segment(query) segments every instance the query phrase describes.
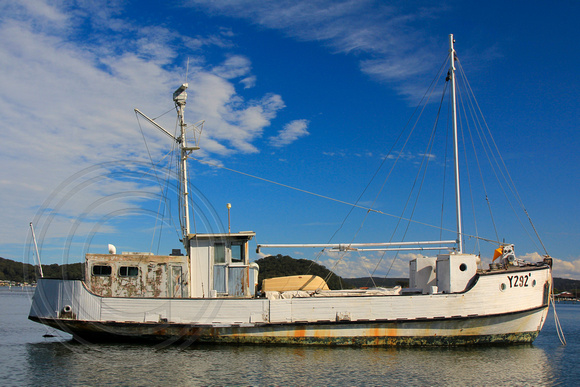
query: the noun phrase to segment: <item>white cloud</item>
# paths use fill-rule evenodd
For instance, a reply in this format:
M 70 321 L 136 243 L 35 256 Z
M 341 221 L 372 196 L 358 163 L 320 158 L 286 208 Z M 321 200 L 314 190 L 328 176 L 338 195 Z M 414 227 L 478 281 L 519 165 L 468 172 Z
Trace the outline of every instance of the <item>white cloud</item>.
M 23 21 L 30 17 L 40 26 L 53 28 L 61 28 L 68 23 L 69 18 L 53 5 L 49 4 L 42 0 L 24 0 L 16 1 L 6 2 L 4 10 L 17 17 L 19 15 L 23 16 Z
M 325 266 L 339 275 L 346 278 L 367 277 L 378 266 L 373 277 L 384 277 L 388 272 L 388 277 L 392 277 L 396 278 L 403 277 L 407 278 L 409 273 L 409 260 L 423 256 L 422 254 L 413 253 L 399 254 L 395 260 L 393 255 L 386 255 L 382 258 L 382 254 L 378 252 L 359 253 L 343 253 L 326 251 L 317 262 Z M 576 279 L 580 279 L 580 258 L 568 260 L 564 260 L 553 258 L 553 277 Z M 517 257 L 527 262 L 541 262 L 543 258 L 539 253 L 535 252 L 519 256 Z M 492 259 L 484 259 L 483 266 L 486 268 Z
M 310 134 L 307 129 L 309 122 L 303 119 L 301 120 L 296 120 L 286 124 L 282 130 L 280 130 L 276 136 L 270 138 L 270 144 L 275 147 L 282 147 L 290 144 L 294 142 L 300 138 L 306 136 Z
M 409 267 L 409 260 L 423 255 L 411 253 L 399 254 L 395 259 L 394 255 L 384 255 L 380 252 L 362 252 L 358 253 L 354 252 L 345 253 L 343 252 L 325 251 L 323 255 L 318 259 L 317 263 L 321 264 L 333 271 L 340 276 L 346 278 L 368 277 L 372 273 L 373 277 L 378 278 L 387 276 L 394 278 L 404 278 L 408 277 Z
M 418 25 L 422 22 L 435 18 L 446 9 L 445 5 L 427 8 L 401 2 L 394 5 L 386 5 L 382 2 L 370 0 L 323 0 L 260 2 L 244 0 L 234 0 L 217 2 L 209 0 L 189 0 L 184 4 L 215 13 L 244 19 L 262 27 L 281 31 L 291 38 L 304 41 L 317 41 L 327 46 L 335 53 L 355 53 L 360 60 L 360 68 L 366 74 L 380 80 L 392 83 L 395 89 L 403 95 L 413 97 L 420 96 L 424 89 L 415 87 L 417 83 L 423 84 L 419 76 L 431 70 L 433 66 L 438 65 L 430 48 L 432 43 Z
M 217 75 L 223 78 L 228 79 L 232 79 L 245 76 L 250 73 L 251 67 L 251 63 L 249 59 L 243 56 L 235 55 L 236 56 L 231 56 L 222 64 L 213 68 L 212 72 Z
M 245 86 L 243 87 L 247 89 L 253 87 L 254 87 L 256 83 L 256 77 L 254 76 L 250 76 L 245 78 L 243 78 L 240 82 Z
M 15 259 L 20 253 L 28 231 L 28 222 L 33 219 L 38 207 L 59 184 L 78 172 L 114 160 L 148 161 L 144 148 L 134 148 L 141 136 L 133 111 L 135 107 L 152 117 L 163 113 L 172 108 L 171 92 L 184 81 L 186 58 L 180 58 L 180 48 L 193 45 L 198 50 L 209 44 L 222 47 L 232 47 L 226 41 L 232 36 L 225 31 L 212 37 L 189 37 L 180 35 L 177 31 L 155 25 L 133 25 L 131 20 L 119 18 L 118 9 L 90 4 L 80 6 L 36 0 L 32 2 L 8 2 L 0 5 L 0 117 L 0 163 L 4 166 L 0 172 L 0 241 L 4 255 Z M 205 118 L 207 127 L 202 137 L 203 156 L 210 159 L 212 154 L 224 155 L 239 152 L 258 152 L 253 142 L 263 135 L 263 131 L 284 107 L 283 99 L 277 94 L 266 94 L 248 101 L 237 93 L 233 80 L 242 77 L 241 84 L 248 88 L 256 81 L 250 73 L 251 63 L 246 57 L 224 54 L 228 59 L 214 67 L 206 63 L 202 53 L 191 55 L 189 97 L 186 114 L 189 124 Z M 102 196 L 117 192 L 149 192 L 147 188 L 133 182 L 120 180 L 114 176 L 101 180 L 101 185 L 79 191 L 84 195 L 70 194 L 62 216 L 53 218 L 53 230 L 55 237 L 69 232 L 72 219 Z M 172 144 L 161 132 L 144 126 L 144 135 L 149 138 L 148 145 L 154 158 L 161 158 Z M 121 208 L 132 208 L 133 204 L 150 194 L 138 194 L 95 207 L 91 216 L 96 218 Z M 167 128 L 173 128 L 175 116 L 167 115 L 158 121 Z M 12 255 L 6 246 L 14 246 Z M 175 67 L 180 68 L 181 74 L 175 72 Z M 103 167 L 102 174 L 110 173 Z
M 431 68 L 430 63 L 433 63 L 433 58 L 425 58 L 416 56 L 415 56 L 401 58 L 391 57 L 386 58 L 365 60 L 361 61 L 361 70 L 366 73 L 375 77 L 381 80 L 394 81 L 411 77 L 425 72 Z
M 518 259 L 521 259 L 528 262 L 537 262 L 542 261 L 543 258 L 541 257 L 539 253 L 535 252 L 531 253 L 527 253 L 518 257 Z
M 567 261 L 555 258 L 553 258 L 553 277 L 567 278 L 572 279 L 580 279 L 580 258 L 575 260 Z

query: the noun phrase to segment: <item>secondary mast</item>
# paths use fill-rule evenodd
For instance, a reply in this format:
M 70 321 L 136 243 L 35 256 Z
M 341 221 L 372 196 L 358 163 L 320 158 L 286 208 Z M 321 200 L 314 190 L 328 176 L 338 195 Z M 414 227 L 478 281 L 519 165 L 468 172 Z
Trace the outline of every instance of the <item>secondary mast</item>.
M 137 109 L 135 111 L 171 138 L 178 144 L 180 151 L 179 177 L 182 188 L 181 202 L 182 212 L 183 213 L 181 221 L 182 241 L 186 252 L 189 252 L 189 245 L 190 223 L 188 193 L 187 159 L 189 154 L 193 151 L 199 149 L 198 142 L 203 126 L 204 120 L 193 125 L 194 145 L 188 146 L 186 137 L 187 125 L 184 118 L 184 112 L 187 96 L 186 90 L 189 84 L 183 83 L 173 94 L 173 98 L 177 112 L 178 123 L 181 131 L 177 137 L 165 129 L 152 119 L 147 116 Z
M 462 221 L 461 208 L 460 180 L 459 177 L 459 161 L 458 138 L 457 115 L 456 93 L 455 64 L 456 54 L 454 48 L 454 41 L 453 34 L 449 34 L 449 46 L 450 62 L 449 77 L 451 81 L 452 103 L 452 117 L 454 141 L 454 159 L 455 181 L 456 210 L 457 226 L 457 238 L 458 252 L 463 253 Z
M 185 135 L 187 125 L 186 125 L 184 117 L 184 112 L 187 96 L 186 90 L 189 84 L 183 83 L 173 94 L 173 98 L 177 111 L 180 130 L 180 137 L 176 140 L 180 146 L 180 177 L 182 188 L 182 204 L 183 216 L 181 228 L 182 228 L 183 240 L 184 248 L 187 253 L 189 250 L 189 240 L 188 236 L 190 232 L 189 215 L 188 190 L 187 161 L 188 153 L 195 149 L 187 147 Z

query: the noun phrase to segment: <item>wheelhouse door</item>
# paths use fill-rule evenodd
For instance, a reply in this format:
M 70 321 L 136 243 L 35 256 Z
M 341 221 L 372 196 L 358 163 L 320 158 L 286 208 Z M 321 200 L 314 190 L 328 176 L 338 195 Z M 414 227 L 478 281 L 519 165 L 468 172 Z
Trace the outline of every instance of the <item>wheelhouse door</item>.
M 227 268 L 226 251 L 226 247 L 224 243 L 216 243 L 213 247 L 213 264 L 213 289 L 219 294 L 227 294 Z

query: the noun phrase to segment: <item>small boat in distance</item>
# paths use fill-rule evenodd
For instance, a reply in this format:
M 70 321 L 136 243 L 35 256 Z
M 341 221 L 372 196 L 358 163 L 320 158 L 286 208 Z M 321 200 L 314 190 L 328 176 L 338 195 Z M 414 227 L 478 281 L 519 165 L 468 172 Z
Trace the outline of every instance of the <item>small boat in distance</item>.
M 259 266 L 250 262 L 249 241 L 255 236 L 255 232 L 191 233 L 189 223 L 187 160 L 189 154 L 199 148 L 197 143 L 192 146 L 187 143 L 184 118 L 187 84 L 180 86 L 173 94 L 181 130 L 179 136 L 174 136 L 153 121 L 149 120 L 173 139 L 179 147 L 183 245 L 187 254 L 156 255 L 140 253 L 117 254 L 112 246 L 108 254 L 85 254 L 85 281 L 39 279 L 28 319 L 71 333 L 76 340 L 93 342 L 124 339 L 178 342 L 376 346 L 405 345 L 453 345 L 530 343 L 537 337 L 546 319 L 552 287 L 551 258 L 547 255 L 542 262 L 527 263 L 516 258 L 513 244 L 502 243 L 497 248 L 493 263 L 486 269 L 480 268 L 480 257 L 464 252 L 459 182 L 454 39 L 450 34 L 448 83 L 452 94 L 457 238 L 453 240 L 300 245 L 304 247 L 322 247 L 339 251 L 363 251 L 367 248 L 390 250 L 446 250 L 433 257 L 422 257 L 411 260 L 409 268 L 409 287 L 330 290 L 323 279 L 309 275 L 286 277 L 264 280 L 261 292 L 257 292 Z M 258 245 L 258 248 L 280 248 L 291 245 Z

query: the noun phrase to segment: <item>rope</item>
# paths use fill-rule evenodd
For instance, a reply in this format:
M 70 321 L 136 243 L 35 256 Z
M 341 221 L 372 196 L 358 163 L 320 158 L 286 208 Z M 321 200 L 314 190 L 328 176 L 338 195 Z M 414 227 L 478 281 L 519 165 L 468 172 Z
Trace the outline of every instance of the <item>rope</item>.
M 552 305 L 556 330 L 559 339 L 562 345 L 567 345 L 567 344 L 558 316 L 557 316 L 555 299 L 554 292 L 554 288 L 552 285 L 551 289 L 550 298 L 549 298 Z

